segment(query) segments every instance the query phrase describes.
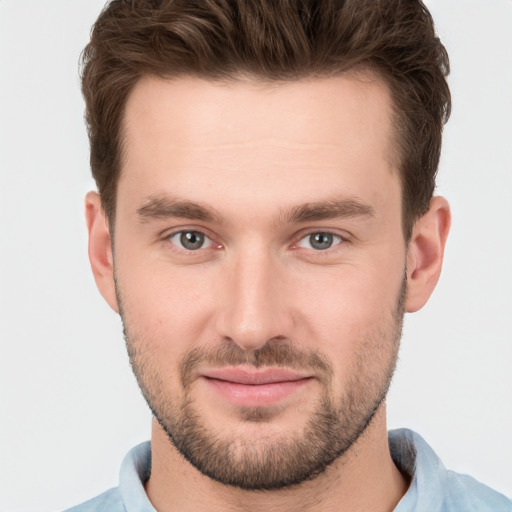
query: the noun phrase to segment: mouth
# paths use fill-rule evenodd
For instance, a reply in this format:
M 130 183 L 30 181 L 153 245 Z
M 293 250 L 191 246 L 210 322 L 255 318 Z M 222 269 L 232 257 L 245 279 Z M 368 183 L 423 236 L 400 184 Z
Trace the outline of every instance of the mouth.
M 233 405 L 241 407 L 263 407 L 277 404 L 297 393 L 314 379 L 312 375 L 285 368 L 265 368 L 261 369 L 236 367 L 211 369 L 202 373 L 200 377 L 216 394 Z

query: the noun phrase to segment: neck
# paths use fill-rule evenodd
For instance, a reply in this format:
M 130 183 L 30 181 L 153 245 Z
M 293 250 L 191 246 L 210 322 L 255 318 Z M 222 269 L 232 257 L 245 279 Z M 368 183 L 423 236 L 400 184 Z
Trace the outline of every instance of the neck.
M 153 420 L 152 439 L 152 474 L 146 485 L 146 491 L 150 500 L 159 512 L 186 512 L 249 511 L 253 512 L 274 510 L 299 512 L 303 510 L 310 512 L 345 511 L 356 512 L 367 510 L 378 512 L 392 511 L 407 490 L 408 482 L 393 463 L 388 444 L 385 416 L 385 407 L 383 403 L 367 429 L 351 448 L 332 464 L 323 473 L 312 480 L 285 489 L 268 491 L 249 491 L 220 484 L 203 475 L 179 454 L 157 422 Z

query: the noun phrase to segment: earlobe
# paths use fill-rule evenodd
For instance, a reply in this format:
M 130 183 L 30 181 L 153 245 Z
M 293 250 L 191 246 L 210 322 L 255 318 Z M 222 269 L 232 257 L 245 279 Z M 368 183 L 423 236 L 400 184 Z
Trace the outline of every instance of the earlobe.
M 434 197 L 431 202 L 429 210 L 415 223 L 407 255 L 407 282 L 408 280 L 406 307 L 406 312 L 415 312 L 423 307 L 432 293 L 438 281 L 441 272 L 446 242 L 451 222 L 451 216 L 448 202 L 443 197 Z
M 91 266 L 97 287 L 104 298 L 114 311 L 119 312 L 115 289 L 112 246 L 108 222 L 101 204 L 101 200 L 99 194 L 95 192 L 90 192 L 86 195 L 85 202 L 85 210 L 86 220 L 89 237 L 88 253 Z

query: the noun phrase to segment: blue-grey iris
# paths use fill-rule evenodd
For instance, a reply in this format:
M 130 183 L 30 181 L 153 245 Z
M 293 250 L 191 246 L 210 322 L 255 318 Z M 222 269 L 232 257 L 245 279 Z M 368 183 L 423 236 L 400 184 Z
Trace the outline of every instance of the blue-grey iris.
M 203 245 L 206 237 L 202 233 L 194 231 L 184 231 L 180 237 L 180 242 L 185 249 L 190 250 L 195 250 L 200 249 Z
M 333 244 L 334 238 L 332 234 L 326 233 L 315 233 L 310 235 L 309 240 L 312 248 L 319 250 L 325 250 L 330 248 Z

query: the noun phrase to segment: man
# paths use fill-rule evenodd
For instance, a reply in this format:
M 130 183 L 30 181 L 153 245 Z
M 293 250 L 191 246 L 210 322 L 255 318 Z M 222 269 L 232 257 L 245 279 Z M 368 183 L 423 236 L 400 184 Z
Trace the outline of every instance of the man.
M 404 312 L 415 312 L 425 304 L 438 281 L 450 222 L 449 204 L 433 194 L 443 124 L 450 112 L 447 53 L 435 35 L 430 16 L 421 2 L 333 2 L 268 1 L 148 2 L 112 1 L 99 17 L 84 55 L 83 85 L 91 145 L 91 166 L 100 192 L 87 195 L 86 203 L 90 259 L 97 285 L 110 306 L 121 315 L 133 370 L 154 417 L 151 443 L 136 447 L 122 463 L 120 486 L 72 510 L 391 510 L 406 511 L 511 510 L 511 501 L 470 478 L 446 471 L 434 453 L 416 433 L 386 430 L 385 399 L 396 362 Z

